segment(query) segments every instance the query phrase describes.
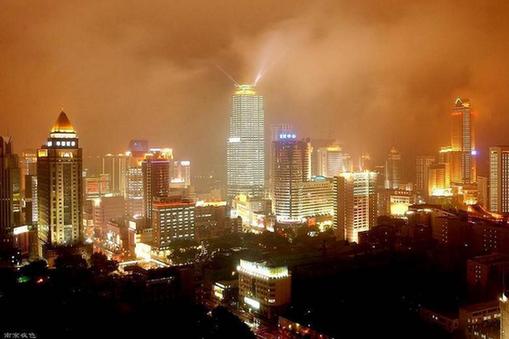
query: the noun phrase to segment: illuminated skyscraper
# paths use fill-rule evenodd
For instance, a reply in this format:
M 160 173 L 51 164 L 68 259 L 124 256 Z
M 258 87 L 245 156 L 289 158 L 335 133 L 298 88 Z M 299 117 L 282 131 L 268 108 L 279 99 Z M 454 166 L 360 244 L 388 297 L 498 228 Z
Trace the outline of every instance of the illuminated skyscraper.
M 451 173 L 450 177 L 452 182 L 463 183 L 471 183 L 475 181 L 476 177 L 476 166 L 474 157 L 476 153 L 475 148 L 473 122 L 473 118 L 470 106 L 470 101 L 467 99 L 463 99 L 458 97 L 455 102 L 451 115 L 451 152 L 454 152 L 450 156 L 455 159 L 457 158 L 460 165 L 458 171 L 455 171 L 455 166 L 450 166 Z
M 338 176 L 334 177 L 334 225 L 338 239 L 344 239 L 350 242 L 358 242 L 358 232 L 367 231 L 376 224 L 377 212 L 377 197 L 376 190 L 377 174 L 374 172 L 365 171 L 363 172 L 353 172 L 343 173 Z
M 273 142 L 273 180 L 274 204 L 275 212 L 278 217 L 287 220 L 300 220 L 300 201 L 298 193 L 302 182 L 310 180 L 310 143 L 304 140 L 296 140 L 295 134 L 290 133 L 285 135 L 277 141 Z
M 229 132 L 229 137 L 227 141 L 227 195 L 230 200 L 239 194 L 245 194 L 252 197 L 264 195 L 265 170 L 264 131 L 264 110 L 263 97 L 256 94 L 254 85 L 240 85 L 236 90 L 232 98 L 232 109 L 230 117 Z
M 400 175 L 401 161 L 401 154 L 397 151 L 395 147 L 392 147 L 390 151 L 386 160 L 385 173 L 385 189 L 398 189 L 401 181 Z
M 274 176 L 273 180 L 274 202 L 275 212 L 277 219 L 281 222 L 302 222 L 304 218 L 322 215 L 333 215 L 332 183 L 324 177 L 311 177 L 310 173 L 311 167 L 311 148 L 309 140 L 296 140 L 296 135 L 292 133 L 282 136 L 279 141 L 273 143 L 274 156 L 273 171 Z
M 21 217 L 21 205 L 20 182 L 20 170 L 17 155 L 13 153 L 12 141 L 12 137 L 4 137 L 0 136 L 0 248 L 5 247 L 9 247 L 12 243 L 12 232 L 13 228 L 20 225 Z
M 131 166 L 127 169 L 126 180 L 126 208 L 128 217 L 139 216 L 144 216 L 143 191 L 143 174 L 141 166 Z
M 435 162 L 435 157 L 428 155 L 418 155 L 416 158 L 416 189 L 419 195 L 424 196 L 428 196 L 428 175 L 430 166 Z
M 496 147 L 490 147 L 489 152 L 489 207 L 490 211 L 500 213 L 509 213 L 509 146 L 498 146 Z
M 40 148 L 37 153 L 37 186 L 39 216 L 38 231 L 41 244 L 56 245 L 67 245 L 81 242 L 83 229 L 82 224 L 82 150 L 79 146 L 76 133 L 65 113 L 61 112 L 50 133 L 47 143 Z
M 144 213 L 147 220 L 147 225 L 151 225 L 153 203 L 161 198 L 165 198 L 169 196 L 170 172 L 170 165 L 171 159 L 167 154 L 157 151 L 147 155 L 142 164 L 143 186 L 143 195 Z

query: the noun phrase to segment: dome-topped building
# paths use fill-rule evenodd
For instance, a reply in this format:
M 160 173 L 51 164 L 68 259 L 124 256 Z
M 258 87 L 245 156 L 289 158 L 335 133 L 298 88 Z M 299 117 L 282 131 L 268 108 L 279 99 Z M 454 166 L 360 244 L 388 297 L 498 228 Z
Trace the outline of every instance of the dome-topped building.
M 38 195 L 38 202 L 39 222 L 38 235 L 40 242 L 39 254 L 44 256 L 44 248 L 49 248 L 53 246 L 70 245 L 81 243 L 83 234 L 82 219 L 82 150 L 79 146 L 76 132 L 65 112 L 62 111 L 52 127 L 46 143 L 37 151 Z
M 58 117 L 53 126 L 51 129 L 51 133 L 75 133 L 74 127 L 72 125 L 65 112 L 63 111 L 62 110 Z

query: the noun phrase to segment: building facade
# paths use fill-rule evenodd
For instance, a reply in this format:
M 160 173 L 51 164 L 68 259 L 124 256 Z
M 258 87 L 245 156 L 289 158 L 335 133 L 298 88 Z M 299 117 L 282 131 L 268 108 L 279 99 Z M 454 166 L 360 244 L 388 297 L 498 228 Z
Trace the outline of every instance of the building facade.
M 490 147 L 489 152 L 489 207 L 490 211 L 498 213 L 509 213 L 509 146 L 497 146 L 495 147 Z
M 239 85 L 232 98 L 232 110 L 230 115 L 229 132 L 229 137 L 227 141 L 227 196 L 231 201 L 236 195 L 243 194 L 253 197 L 263 196 L 265 183 L 265 156 L 264 105 L 263 96 L 257 95 L 254 85 Z
M 241 307 L 251 312 L 270 319 L 274 317 L 287 306 L 291 303 L 291 274 L 286 266 L 276 266 L 270 265 L 265 262 L 256 262 L 241 259 L 237 270 L 239 274 L 239 300 Z
M 77 134 L 65 113 L 61 112 L 56 122 L 53 126 L 46 144 L 37 151 L 37 164 L 38 226 L 38 235 L 41 245 L 67 245 L 79 243 L 82 239 L 83 227 L 82 223 L 83 219 L 82 202 L 83 198 L 82 189 L 82 150 L 79 146 Z
M 19 226 L 21 222 L 21 190 L 19 161 L 17 155 L 13 153 L 13 145 L 11 137 L 4 137 L 0 136 L 0 248 L 9 248 L 12 244 L 12 234 L 14 227 Z
M 163 251 L 168 250 L 171 243 L 177 240 L 195 240 L 195 205 L 192 201 L 181 200 L 179 201 L 157 202 L 153 204 L 153 216 L 152 220 L 153 238 L 153 248 L 158 251 Z
M 346 240 L 350 242 L 358 242 L 358 233 L 368 230 L 376 224 L 377 212 L 377 194 L 376 189 L 377 175 L 375 172 L 366 171 L 362 172 L 353 172 L 343 173 L 339 176 L 334 177 L 334 227 L 337 233 L 337 237 L 342 240 Z

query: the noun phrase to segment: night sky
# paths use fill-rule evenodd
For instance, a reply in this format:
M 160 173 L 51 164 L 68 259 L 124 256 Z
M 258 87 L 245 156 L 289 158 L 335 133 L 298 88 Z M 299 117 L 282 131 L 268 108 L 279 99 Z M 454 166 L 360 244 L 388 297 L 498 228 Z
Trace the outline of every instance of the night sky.
M 266 123 L 291 122 L 301 137 L 336 138 L 353 154 L 368 150 L 380 161 L 394 143 L 408 160 L 418 153 L 435 153 L 438 147 L 450 143 L 448 114 L 456 96 L 470 97 L 477 119 L 477 146 L 484 157 L 490 144 L 509 144 L 509 41 L 509 1 L 298 1 L 293 0 L 221 1 L 44 1 L 1 0 L 0 5 L 0 134 L 14 136 L 16 151 L 40 146 L 61 109 L 65 110 L 76 128 L 86 155 L 125 151 L 131 138 L 147 138 L 154 145 L 174 147 L 175 157 L 191 159 L 194 173 L 223 168 L 232 83 L 215 65 L 219 65 L 240 82 L 252 82 L 260 70 L 266 70 L 257 91 L 265 96 Z

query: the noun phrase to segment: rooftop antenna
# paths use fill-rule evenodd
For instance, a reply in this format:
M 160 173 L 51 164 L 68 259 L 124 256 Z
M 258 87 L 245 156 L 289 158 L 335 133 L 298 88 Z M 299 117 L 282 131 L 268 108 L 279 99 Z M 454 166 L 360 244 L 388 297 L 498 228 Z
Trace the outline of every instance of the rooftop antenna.
M 240 87 L 240 84 L 228 73 L 220 66 L 217 64 L 214 65 L 229 79 L 234 83 L 235 87 Z

